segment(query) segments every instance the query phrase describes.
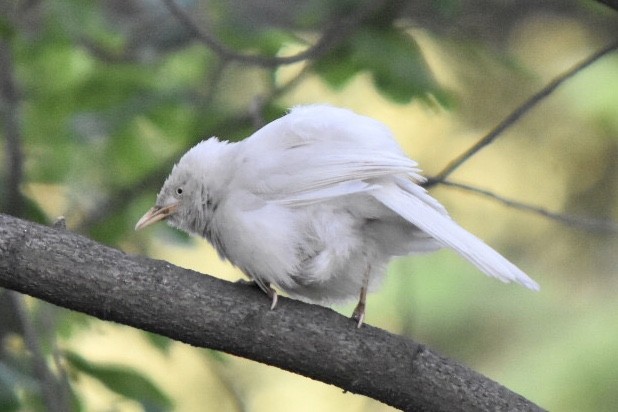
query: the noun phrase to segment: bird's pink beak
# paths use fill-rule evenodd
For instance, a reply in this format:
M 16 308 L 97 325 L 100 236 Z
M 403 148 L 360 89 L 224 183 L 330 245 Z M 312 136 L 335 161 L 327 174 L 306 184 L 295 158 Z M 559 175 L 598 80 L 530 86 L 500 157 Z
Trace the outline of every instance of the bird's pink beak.
M 178 203 L 175 203 L 168 206 L 163 207 L 157 206 L 153 207 L 140 218 L 135 227 L 135 230 L 138 230 L 162 220 L 166 219 L 175 212 L 178 206 Z

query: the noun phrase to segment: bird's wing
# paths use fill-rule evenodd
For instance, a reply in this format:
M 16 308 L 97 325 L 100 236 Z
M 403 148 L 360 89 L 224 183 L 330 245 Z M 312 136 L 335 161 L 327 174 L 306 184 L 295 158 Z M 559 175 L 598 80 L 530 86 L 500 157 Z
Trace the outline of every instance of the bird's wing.
M 432 198 L 419 186 L 401 179 L 397 179 L 389 185 L 376 185 L 371 192 L 374 197 L 386 206 L 443 244 L 455 250 L 489 276 L 494 277 L 504 282 L 516 282 L 534 290 L 539 290 L 539 285 L 514 265 L 478 238 L 461 227 L 446 215 L 440 213 L 434 208 L 430 206 Z
M 454 249 L 488 275 L 506 282 L 517 282 L 535 291 L 540 287 L 523 272 L 483 242 L 451 220 L 443 206 L 429 195 L 417 183 L 424 181 L 415 162 L 406 157 L 386 127 L 373 119 L 355 114 L 348 110 L 324 106 L 305 106 L 293 110 L 287 115 L 269 124 L 242 143 L 246 155 L 241 156 L 241 163 L 245 169 L 238 175 L 247 176 L 248 189 L 268 200 L 293 206 L 310 204 L 351 194 L 362 193 L 372 196 L 379 202 L 444 245 Z M 363 205 L 359 204 L 355 206 L 362 209 Z
M 344 195 L 368 191 L 370 180 L 393 175 L 404 175 L 416 182 L 424 181 L 415 162 L 405 155 L 386 127 L 378 121 L 356 114 L 349 110 L 320 105 L 297 107 L 287 115 L 265 126 L 242 143 L 245 154 L 240 162 L 245 169 L 239 175 L 248 177 L 254 191 L 269 200 L 274 200 L 289 205 L 304 205 Z M 435 207 L 442 208 L 435 201 Z

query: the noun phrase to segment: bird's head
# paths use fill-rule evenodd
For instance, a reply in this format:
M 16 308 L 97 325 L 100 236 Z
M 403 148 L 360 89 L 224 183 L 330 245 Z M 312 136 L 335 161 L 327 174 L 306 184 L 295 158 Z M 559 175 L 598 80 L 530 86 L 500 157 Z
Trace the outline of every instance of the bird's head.
M 164 219 L 172 226 L 187 232 L 202 235 L 217 206 L 214 197 L 218 187 L 220 186 L 216 179 L 216 173 L 212 170 L 213 166 L 219 163 L 220 149 L 226 146 L 226 142 L 219 142 L 215 137 L 200 143 L 185 154 L 175 166 L 163 185 L 159 193 L 154 207 L 144 214 L 134 228 L 138 230 Z

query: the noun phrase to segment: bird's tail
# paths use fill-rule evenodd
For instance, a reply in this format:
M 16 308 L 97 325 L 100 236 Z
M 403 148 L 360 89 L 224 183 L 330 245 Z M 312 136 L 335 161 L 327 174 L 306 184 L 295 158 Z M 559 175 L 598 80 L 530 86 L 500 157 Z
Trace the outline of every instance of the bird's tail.
M 396 184 L 388 185 L 376 185 L 371 192 L 376 199 L 411 223 L 431 236 L 444 245 L 453 249 L 476 266 L 486 274 L 507 283 L 516 282 L 532 290 L 539 290 L 539 285 L 522 271 L 481 240 L 458 225 L 440 208 L 436 208 L 436 201 L 429 196 L 423 188 L 411 182 L 401 181 Z

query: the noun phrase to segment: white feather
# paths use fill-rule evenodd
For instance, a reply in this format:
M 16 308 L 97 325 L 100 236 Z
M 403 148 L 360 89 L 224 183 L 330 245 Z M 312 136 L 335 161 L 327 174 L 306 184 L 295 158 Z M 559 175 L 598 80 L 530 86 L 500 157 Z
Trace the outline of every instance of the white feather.
M 417 184 L 424 181 L 415 162 L 406 156 L 383 124 L 348 110 L 320 105 L 293 108 L 289 114 L 267 125 L 242 142 L 231 143 L 210 139 L 199 144 L 188 152 L 175 167 L 158 196 L 157 206 L 162 207 L 179 202 L 175 214 L 168 219 L 172 225 L 207 238 L 223 257 L 263 284 L 271 283 L 300 298 L 316 302 L 327 303 L 358 297 L 365 274 L 369 274 L 371 289 L 376 287 L 384 275 L 386 265 L 392 257 L 435 250 L 443 246 L 451 247 L 487 274 L 506 282 L 514 281 L 532 289 L 538 289 L 537 283 L 476 237 L 463 229 L 450 218 L 442 205 Z M 181 198 L 176 191 L 183 187 Z
M 433 237 L 445 246 L 452 248 L 476 266 L 487 275 L 494 277 L 504 282 L 516 282 L 533 290 L 539 290 L 539 285 L 522 271 L 481 240 L 458 225 L 449 217 L 438 212 L 428 204 L 428 199 L 434 200 L 422 188 L 414 185 L 391 184 L 374 187 L 372 193 L 375 198 L 416 226 Z

